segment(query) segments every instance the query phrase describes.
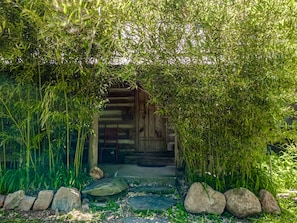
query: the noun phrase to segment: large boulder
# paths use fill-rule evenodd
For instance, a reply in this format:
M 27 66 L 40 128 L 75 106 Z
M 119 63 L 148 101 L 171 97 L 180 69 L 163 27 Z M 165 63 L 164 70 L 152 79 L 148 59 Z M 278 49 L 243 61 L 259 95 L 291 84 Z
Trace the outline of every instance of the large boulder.
M 25 196 L 21 201 L 19 205 L 16 209 L 16 210 L 21 211 L 28 211 L 32 208 L 33 204 L 36 199 L 36 197 L 30 196 Z
M 74 209 L 82 208 L 81 207 L 81 195 L 79 191 L 75 188 L 71 188 L 61 187 L 57 192 L 54 197 L 51 208 L 54 210 L 63 211 L 68 212 Z
M 191 185 L 190 189 L 189 189 L 184 202 L 184 206 L 187 211 L 191 213 L 203 213 L 218 214 L 222 214 L 224 210 L 226 205 L 226 201 L 225 196 L 221 193 L 212 189 L 211 187 L 206 184 L 202 184 L 197 182 Z
M 241 218 L 242 218 L 254 215 L 261 213 L 261 205 L 259 200 L 252 192 L 247 189 L 243 188 L 238 188 L 240 189 L 232 189 L 225 192 L 224 194 L 226 198 L 226 209 L 230 212 L 235 216 Z
M 93 182 L 83 189 L 82 193 L 94 196 L 96 196 L 100 197 L 113 195 L 118 194 L 127 189 L 128 189 L 128 185 L 126 181 L 124 179 L 118 178 L 104 178 L 100 180 L 98 180 Z
M 54 195 L 54 191 L 52 190 L 43 190 L 38 193 L 38 196 L 34 204 L 32 209 L 35 211 L 42 210 L 47 210 L 50 205 L 52 201 Z
M 13 193 L 8 194 L 5 200 L 3 208 L 9 210 L 16 209 L 21 203 L 21 202 L 25 197 L 25 192 L 22 190 L 18 190 L 20 191 L 17 191 Z
M 259 197 L 262 207 L 263 211 L 267 213 L 274 214 L 280 214 L 281 212 L 280 208 L 277 202 L 273 196 L 270 192 L 264 189 L 261 189 L 259 193 Z
M 95 166 L 96 167 L 93 167 L 90 171 L 90 173 L 89 173 L 93 180 L 98 180 L 104 177 L 104 173 L 100 168 Z

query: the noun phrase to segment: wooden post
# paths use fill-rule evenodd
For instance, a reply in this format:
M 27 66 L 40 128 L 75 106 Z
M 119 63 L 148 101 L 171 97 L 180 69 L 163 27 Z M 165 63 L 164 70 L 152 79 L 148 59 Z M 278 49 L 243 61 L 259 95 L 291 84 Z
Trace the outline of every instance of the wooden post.
M 95 133 L 90 136 L 89 152 L 88 154 L 89 168 L 91 169 L 93 167 L 98 165 L 98 139 L 99 135 L 98 120 L 98 114 L 94 114 L 92 123 L 92 127 L 94 132 Z

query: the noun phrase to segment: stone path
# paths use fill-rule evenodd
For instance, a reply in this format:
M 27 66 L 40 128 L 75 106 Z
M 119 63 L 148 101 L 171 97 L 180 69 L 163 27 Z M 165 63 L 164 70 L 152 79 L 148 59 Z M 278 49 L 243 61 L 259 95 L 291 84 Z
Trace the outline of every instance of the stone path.
M 109 201 L 113 201 L 118 208 L 114 210 L 118 213 L 121 213 L 122 220 L 118 222 L 131 223 L 150 223 L 154 222 L 167 223 L 171 221 L 162 216 L 162 212 L 176 205 L 177 204 L 175 183 L 176 177 L 175 167 L 168 166 L 159 168 L 153 167 L 141 167 L 134 165 L 102 165 L 101 167 L 107 178 L 112 179 L 112 185 L 109 181 L 104 186 L 108 191 L 112 191 L 113 184 L 115 179 L 124 179 L 129 185 L 128 191 L 124 189 L 125 193 L 118 194 L 119 196 L 110 196 L 90 197 L 90 208 L 95 207 L 100 212 L 100 208 L 97 204 L 103 205 L 102 201 L 106 200 L 107 207 L 102 209 L 108 211 Z M 88 186 L 82 192 L 90 195 L 101 194 L 101 189 L 96 183 Z M 159 213 L 151 217 L 139 217 L 139 212 L 146 213 L 149 211 Z M 111 220 L 116 214 L 112 213 L 108 213 L 107 219 L 111 222 L 116 222 L 115 219 Z M 96 186 L 96 192 L 94 189 Z
M 157 216 L 164 211 L 176 205 L 177 201 L 175 194 L 176 190 L 173 186 L 169 185 L 139 185 L 137 186 L 131 186 L 126 193 L 122 195 L 122 197 L 118 198 L 115 202 L 117 212 L 122 212 L 123 214 L 121 222 L 128 223 L 167 223 L 172 222 L 165 217 Z M 100 206 L 104 209 L 108 209 L 108 202 L 95 203 L 91 202 L 90 205 L 96 206 L 97 208 L 101 209 Z M 138 213 L 146 213 L 149 211 L 156 213 L 153 217 L 137 217 Z M 108 220 L 111 222 L 118 222 L 114 220 Z
M 173 194 L 175 189 L 174 187 L 170 186 L 150 186 L 147 185 L 143 186 L 132 187 L 128 190 L 131 192 L 140 192 L 156 194 Z
M 161 195 L 155 195 L 151 196 L 147 195 L 149 196 L 137 196 L 133 197 L 128 200 L 128 203 L 133 210 L 136 211 L 143 211 L 147 210 L 158 211 L 163 211 L 168 209 L 176 204 L 176 199 L 170 198 L 172 197 L 168 197 Z

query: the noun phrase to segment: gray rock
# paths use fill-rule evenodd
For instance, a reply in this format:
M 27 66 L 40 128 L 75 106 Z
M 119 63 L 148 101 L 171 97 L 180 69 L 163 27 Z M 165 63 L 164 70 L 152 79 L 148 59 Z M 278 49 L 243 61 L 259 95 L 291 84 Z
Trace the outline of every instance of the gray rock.
M 4 195 L 0 195 L 0 208 L 2 208 L 3 207 L 6 196 Z
M 184 206 L 187 211 L 191 213 L 203 213 L 218 214 L 222 214 L 224 210 L 226 205 L 226 201 L 225 196 L 221 193 L 212 189 L 211 187 L 206 184 L 202 184 L 197 182 L 192 184 L 187 194 L 184 202 Z
M 16 210 L 21 211 L 28 211 L 32 208 L 33 204 L 36 199 L 36 197 L 29 196 L 25 196 L 21 201 L 19 206 L 16 209 Z
M 82 193 L 100 197 L 101 196 L 108 196 L 118 194 L 127 189 L 128 187 L 128 185 L 124 179 L 118 178 L 104 178 L 100 180 L 98 180 L 93 182 L 83 189 Z
M 262 207 L 263 211 L 267 213 L 274 214 L 280 214 L 281 212 L 280 208 L 277 202 L 273 196 L 270 192 L 264 189 L 262 189 L 259 194 L 260 200 Z
M 90 202 L 91 201 L 87 198 L 83 198 L 82 203 L 83 204 L 89 204 Z
M 57 192 L 55 195 L 52 203 L 52 207 L 51 207 L 53 210 L 64 211 L 68 212 L 74 209 L 78 209 L 81 208 L 81 195 L 79 191 L 75 188 L 71 188 L 61 187 Z
M 8 194 L 5 200 L 3 208 L 9 210 L 11 210 L 17 208 L 20 204 L 23 198 L 24 200 L 25 196 L 25 192 L 22 190 L 18 190 L 20 191 L 17 191 L 13 193 Z
M 82 212 L 86 213 L 90 212 L 90 208 L 88 203 L 84 203 L 86 204 L 82 204 L 81 208 Z
M 146 185 L 142 186 L 136 186 L 129 188 L 130 193 L 131 192 L 136 192 L 134 193 L 140 192 L 156 194 L 173 194 L 174 192 L 174 188 L 170 186 L 165 186 L 159 185 L 153 186 Z
M 250 191 L 248 189 L 242 188 L 238 188 L 240 189 L 232 189 L 225 192 L 224 194 L 226 198 L 226 209 L 230 212 L 235 216 L 241 218 L 242 218 L 254 215 L 261 213 L 261 206 L 260 202 L 256 196 Z
M 163 211 L 168 209 L 176 204 L 176 200 L 172 198 L 164 196 L 159 196 L 153 195 L 155 196 L 137 196 L 129 198 L 128 202 L 131 208 L 136 211 L 144 211 L 148 210 L 159 211 Z
M 54 195 L 54 191 L 52 190 L 43 190 L 38 193 L 38 195 L 37 200 L 35 202 L 32 209 L 35 211 L 40 210 L 47 210 L 50 205 L 52 201 Z

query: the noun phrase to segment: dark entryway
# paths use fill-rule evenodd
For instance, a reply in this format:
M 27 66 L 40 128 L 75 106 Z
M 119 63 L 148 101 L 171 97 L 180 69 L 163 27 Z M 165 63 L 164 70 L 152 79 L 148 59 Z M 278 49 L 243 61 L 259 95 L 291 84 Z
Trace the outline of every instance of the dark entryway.
M 140 89 L 131 89 L 127 86 L 109 88 L 108 100 L 110 100 L 105 109 L 99 118 L 99 150 L 98 154 L 100 163 L 118 163 L 133 164 L 140 163 L 141 160 L 146 160 L 153 165 L 154 161 L 159 164 L 165 165 L 174 163 L 174 132 L 166 122 L 166 119 L 158 115 L 157 112 L 156 106 L 148 103 L 149 97 L 147 93 Z M 107 142 L 108 133 L 112 131 L 116 132 L 117 136 Z

